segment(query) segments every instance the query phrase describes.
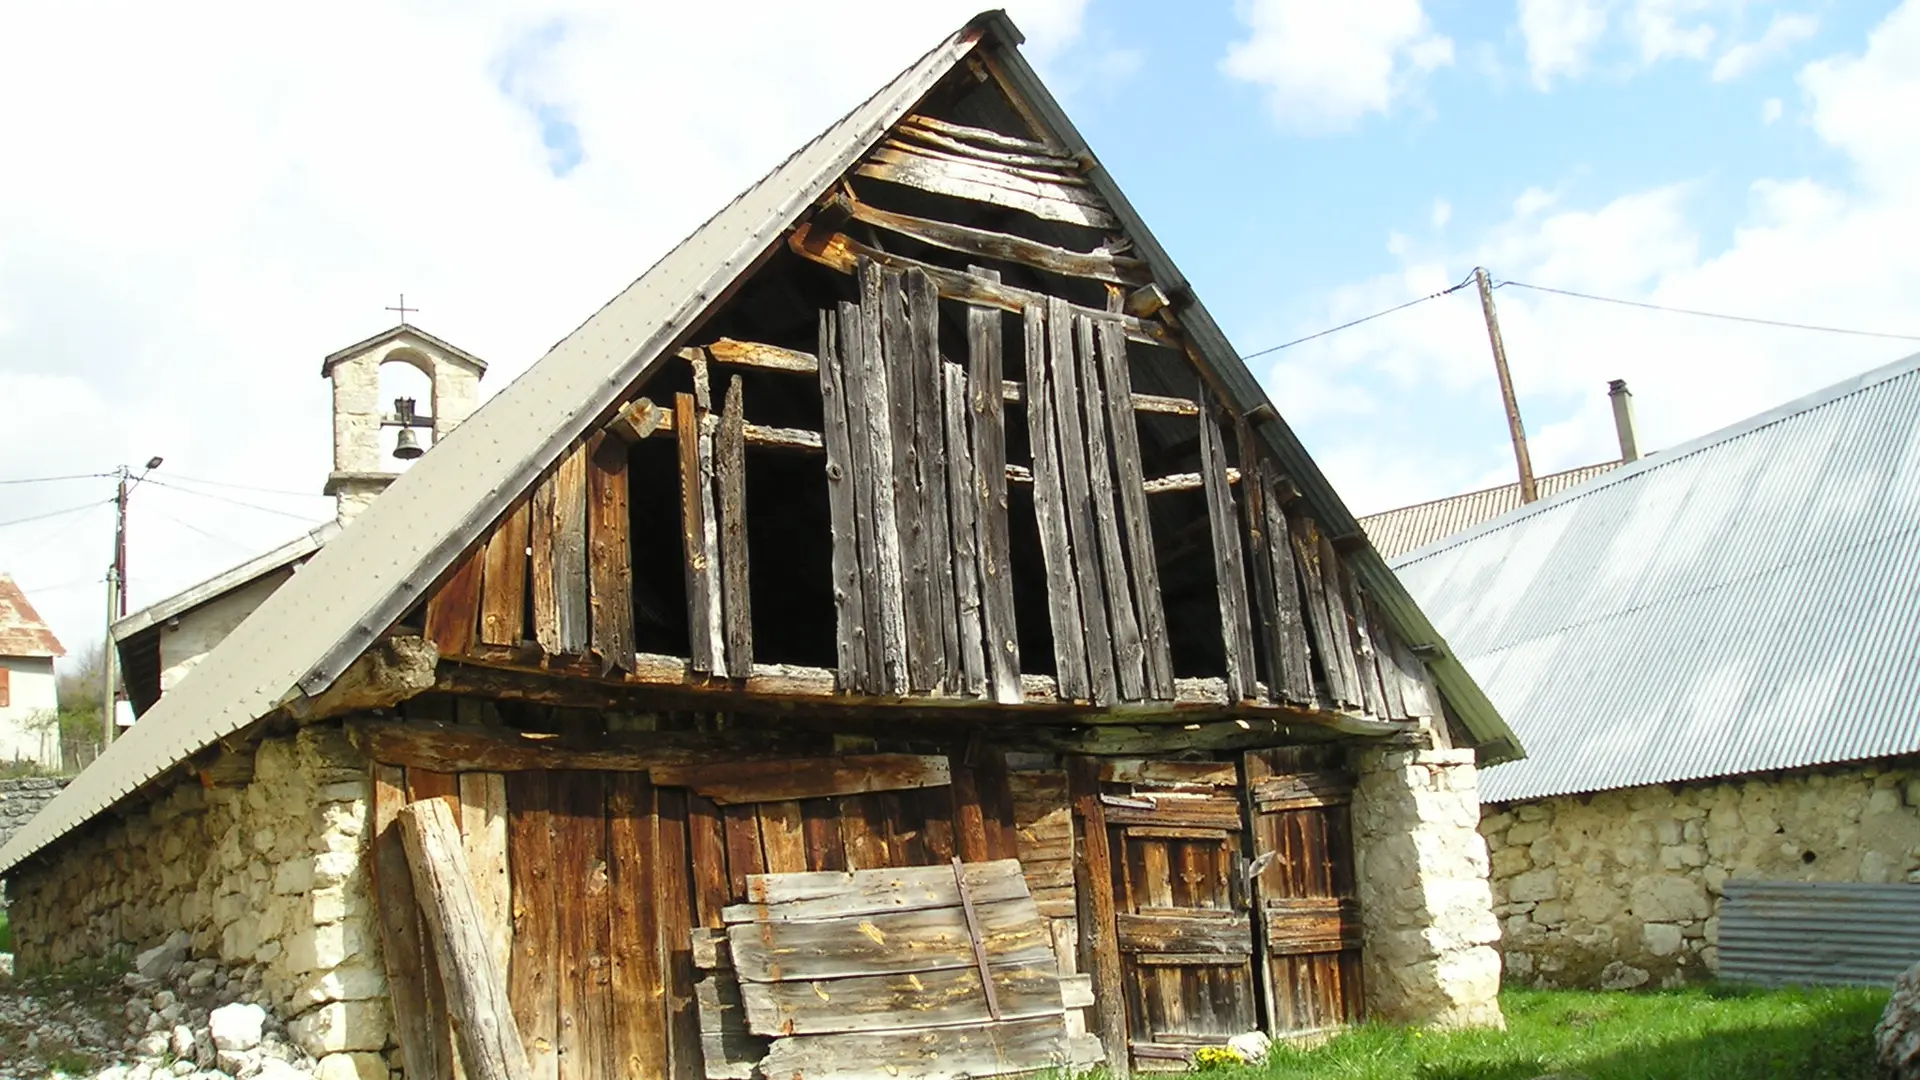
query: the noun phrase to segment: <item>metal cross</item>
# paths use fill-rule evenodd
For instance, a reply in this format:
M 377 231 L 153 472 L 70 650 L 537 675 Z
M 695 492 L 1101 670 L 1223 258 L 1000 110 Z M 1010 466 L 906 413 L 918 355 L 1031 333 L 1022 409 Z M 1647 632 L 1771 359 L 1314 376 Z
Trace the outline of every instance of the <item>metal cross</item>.
M 396 311 L 400 314 L 400 322 L 402 326 L 408 325 L 407 315 L 410 311 L 416 313 L 420 309 L 406 307 L 404 293 L 400 293 L 399 306 L 387 306 L 383 310 Z

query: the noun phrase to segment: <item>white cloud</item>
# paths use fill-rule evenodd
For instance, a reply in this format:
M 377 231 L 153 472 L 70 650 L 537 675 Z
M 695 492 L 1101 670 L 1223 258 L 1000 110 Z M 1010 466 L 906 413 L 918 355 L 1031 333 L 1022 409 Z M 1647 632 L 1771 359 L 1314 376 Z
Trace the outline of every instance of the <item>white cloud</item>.
M 1762 104 L 1761 111 L 1762 124 L 1770 125 L 1778 121 L 1784 113 L 1784 105 L 1780 98 L 1767 98 Z
M 329 466 L 328 400 L 320 356 L 392 324 L 386 306 L 404 289 L 421 325 L 491 361 L 484 388 L 498 390 L 731 196 L 971 16 L 978 5 L 951 0 L 911 5 L 851 0 L 826 19 L 810 5 L 730 0 L 696 5 L 638 5 L 599 0 L 502 0 L 482 5 L 352 0 L 315 9 L 231 2 L 180 7 L 82 1 L 8 7 L 0 54 L 0 340 L 0 477 L 94 472 L 164 454 L 159 479 L 185 476 L 316 493 L 308 497 L 214 488 L 281 514 L 245 509 L 170 487 L 143 485 L 133 498 L 132 602 L 154 601 L 331 515 L 331 500 L 316 497 Z M 72 646 L 98 635 L 99 577 L 111 544 L 99 521 L 86 514 L 0 530 L 0 567 L 30 587 L 67 586 L 34 598 Z M 1033 0 L 1009 5 L 1042 65 L 1079 33 L 1085 0 Z M 107 496 L 109 485 L 100 481 L 0 488 L 0 521 Z
M 1242 0 L 1237 12 L 1250 31 L 1248 39 L 1232 43 L 1220 65 L 1229 76 L 1265 87 L 1270 112 L 1283 127 L 1300 133 L 1318 133 L 1348 129 L 1369 113 L 1384 113 L 1418 86 L 1422 77 L 1454 62 L 1454 42 L 1434 30 L 1419 0 L 1380 0 L 1367 4 L 1325 3 L 1315 0 Z
M 1577 77 L 1587 70 L 1591 52 L 1605 33 L 1608 19 L 1605 0 L 1519 0 L 1519 21 L 1533 81 L 1538 88 L 1547 89 L 1555 76 Z
M 1752 182 L 1730 239 L 1719 241 L 1699 223 L 1703 190 L 1689 181 L 1625 194 L 1596 206 L 1574 207 L 1541 188 L 1520 196 L 1508 221 L 1474 238 L 1409 244 L 1401 272 L 1341 287 L 1297 323 L 1302 330 L 1321 328 L 1422 295 L 1478 262 L 1504 278 L 1672 306 L 1896 333 L 1920 333 L 1920 250 L 1886 238 L 1920 235 L 1920 150 L 1903 120 L 1920 112 L 1920 0 L 1909 0 L 1874 29 L 1864 51 L 1807 64 L 1800 76 L 1814 132 L 1851 166 L 1840 179 L 1760 178 Z M 1527 416 L 1536 469 L 1545 472 L 1605 459 L 1616 454 L 1605 381 L 1625 377 L 1636 393 L 1643 447 L 1669 447 L 1860 371 L 1913 353 L 1912 343 L 1799 332 L 1642 311 L 1507 287 L 1495 293 L 1514 376 Z M 1284 366 L 1314 371 L 1316 401 L 1338 401 L 1357 388 L 1370 396 L 1369 422 L 1324 425 L 1281 405 L 1351 505 L 1362 512 L 1424 500 L 1510 477 L 1512 466 L 1477 304 L 1469 289 L 1281 354 Z
M 1716 36 L 1715 28 L 1701 19 L 1703 10 L 1721 6 L 1709 0 L 1635 0 L 1625 25 L 1637 45 L 1641 64 L 1649 65 L 1670 57 L 1700 60 L 1707 55 Z
M 1450 202 L 1443 198 L 1435 198 L 1431 212 L 1431 222 L 1435 229 L 1444 229 L 1451 220 L 1453 209 Z
M 1809 15 L 1781 15 L 1775 17 L 1759 38 L 1732 46 L 1719 57 L 1711 72 L 1715 82 L 1725 82 L 1740 78 L 1787 51 L 1791 46 L 1814 36 L 1819 29 L 1818 19 Z

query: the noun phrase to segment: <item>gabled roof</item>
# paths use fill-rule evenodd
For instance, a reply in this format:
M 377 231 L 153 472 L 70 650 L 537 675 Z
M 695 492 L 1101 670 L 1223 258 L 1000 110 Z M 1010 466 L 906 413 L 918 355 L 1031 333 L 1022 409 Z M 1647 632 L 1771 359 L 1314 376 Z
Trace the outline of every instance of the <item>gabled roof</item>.
M 1023 38 L 1001 12 L 990 12 L 972 20 L 720 211 L 437 445 L 217 648 L 179 689 L 169 695 L 0 851 L 1 873 L 217 739 L 242 729 L 295 697 L 318 694 L 407 611 L 516 499 L 583 433 L 606 420 L 625 392 L 681 346 L 698 320 L 780 244 L 786 230 L 966 56 L 988 48 L 1010 81 L 1071 154 L 1092 153 L 1015 47 Z M 1418 611 L 1286 425 L 1277 419 L 1257 427 L 1330 537 L 1362 541 L 1350 564 L 1404 640 L 1422 651 L 1455 716 L 1494 760 L 1519 754 L 1518 742 Z M 1111 208 L 1175 303 L 1189 341 L 1216 372 L 1244 413 L 1266 404 L 1265 394 L 1097 160 L 1085 178 Z
M 63 657 L 66 651 L 52 631 L 44 622 L 15 581 L 8 575 L 0 573 L 0 657 Z
M 1920 751 L 1920 360 L 1918 355 L 1844 382 L 1491 521 L 1395 562 L 1399 574 L 1530 748 L 1528 760 L 1496 767 L 1481 777 L 1483 799 L 1503 801 L 1826 764 Z
M 1523 506 L 1519 482 L 1510 483 L 1359 517 L 1358 521 L 1375 550 L 1390 561 Z M 1621 466 L 1621 461 L 1609 461 L 1536 477 L 1536 490 L 1539 497 L 1553 496 Z
M 322 377 L 328 376 L 337 362 L 392 342 L 404 341 L 410 338 L 419 343 L 425 344 L 469 365 L 477 372 L 483 373 L 487 366 L 485 361 L 411 324 L 403 323 L 327 355 L 323 360 L 321 372 Z
M 258 579 L 313 554 L 340 532 L 341 526 L 337 522 L 329 521 L 282 545 L 113 622 L 110 626 L 111 636 L 117 642 L 221 597 Z

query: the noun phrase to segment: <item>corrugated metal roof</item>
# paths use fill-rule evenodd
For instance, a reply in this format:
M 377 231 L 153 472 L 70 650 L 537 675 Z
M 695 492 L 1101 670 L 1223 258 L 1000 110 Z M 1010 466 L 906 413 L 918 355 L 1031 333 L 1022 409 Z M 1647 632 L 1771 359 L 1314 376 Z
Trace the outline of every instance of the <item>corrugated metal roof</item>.
M 111 623 L 109 632 L 116 642 L 198 607 L 314 553 L 339 533 L 341 527 L 337 522 L 329 521 L 286 543 Z
M 1363 516 L 1357 520 L 1376 550 L 1390 560 L 1504 514 L 1522 506 L 1520 483 L 1516 482 Z M 1619 467 L 1623 462 L 1609 461 L 1536 477 L 1537 497 L 1552 496 Z
M 690 329 L 695 319 L 738 281 L 812 203 L 977 44 L 998 42 L 995 59 L 1027 106 L 1072 152 L 1089 158 L 1088 184 L 1107 201 L 1177 309 L 1188 338 L 1245 412 L 1268 403 L 1263 389 L 1191 292 L 1190 287 L 1016 48 L 1023 37 L 1001 11 L 978 16 L 723 209 L 424 456 L 213 651 L 194 673 L 0 849 L 0 874 L 215 740 L 239 730 L 296 696 L 317 694 L 414 603 L 499 514 Z M 1364 546 L 1349 556 L 1356 576 L 1372 592 L 1389 622 L 1409 644 L 1422 649 L 1451 710 L 1493 760 L 1519 756 L 1520 744 L 1378 555 Z M 1332 538 L 1358 537 L 1359 527 L 1283 420 L 1276 419 L 1257 428 Z
M 9 575 L 0 574 L 0 656 L 15 657 L 63 657 L 66 651 L 52 631 L 44 622 L 18 585 Z
M 1719 975 L 1723 980 L 1764 985 L 1856 985 L 1884 987 L 1893 983 L 1920 954 L 1920 885 L 1728 880 L 1724 887 L 1724 900 L 1719 911 Z
M 1477 527 L 1395 562 L 1399 575 L 1529 747 L 1530 757 L 1483 774 L 1482 798 L 1495 802 L 1856 760 L 1920 750 L 1920 355 L 1842 383 Z

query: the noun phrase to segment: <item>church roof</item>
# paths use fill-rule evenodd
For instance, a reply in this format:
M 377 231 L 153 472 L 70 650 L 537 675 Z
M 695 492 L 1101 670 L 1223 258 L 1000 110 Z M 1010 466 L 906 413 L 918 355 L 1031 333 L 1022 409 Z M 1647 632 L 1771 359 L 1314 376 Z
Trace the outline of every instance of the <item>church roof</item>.
M 65 649 L 31 604 L 20 587 L 9 575 L 0 574 L 0 657 L 59 657 L 65 655 Z
M 985 51 L 1070 154 L 1087 158 L 1086 183 L 1105 201 L 1175 305 L 1187 341 L 1215 372 L 1241 413 L 1273 414 L 1265 393 L 1015 46 L 1024 39 L 1003 13 L 993 11 L 973 19 L 734 199 L 449 435 L 246 620 L 196 671 L 0 850 L 1 873 L 207 746 L 298 698 L 318 695 L 426 593 L 569 447 L 612 414 L 628 389 L 667 360 L 705 313 L 782 243 L 784 233 L 959 63 Z M 1456 719 L 1491 760 L 1519 756 L 1519 743 L 1385 565 L 1284 421 L 1275 417 L 1255 429 L 1293 481 L 1326 534 L 1347 546 L 1353 574 L 1375 597 L 1384 620 L 1423 656 Z

